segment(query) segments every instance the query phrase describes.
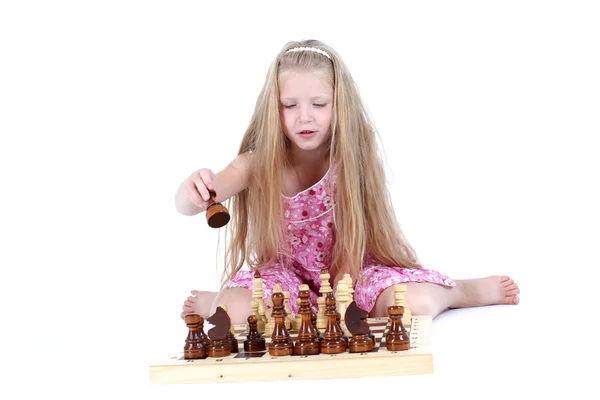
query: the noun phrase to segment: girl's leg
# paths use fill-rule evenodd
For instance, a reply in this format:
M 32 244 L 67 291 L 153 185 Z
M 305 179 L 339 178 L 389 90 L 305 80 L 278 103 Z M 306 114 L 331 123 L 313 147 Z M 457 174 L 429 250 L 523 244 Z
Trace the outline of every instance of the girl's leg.
M 186 315 L 193 314 L 197 314 L 206 319 L 215 313 L 217 306 L 227 305 L 227 311 L 231 319 L 232 324 L 237 324 L 246 323 L 248 317 L 251 313 L 252 292 L 245 288 L 239 288 L 237 287 L 224 289 L 219 292 L 192 291 L 192 295 L 184 302 L 183 309 L 181 316 L 183 319 Z
M 456 287 L 449 287 L 425 282 L 421 283 L 413 282 L 407 283 L 405 302 L 413 315 L 430 315 L 434 318 L 446 310 L 452 308 L 464 308 L 500 304 L 518 304 L 520 300 L 518 296 L 520 292 L 517 284 L 507 276 L 488 276 L 490 277 L 466 280 L 456 280 Z M 371 311 L 370 317 L 388 317 L 387 307 L 394 304 L 394 296 L 393 287 L 388 287 L 378 297 L 374 307 Z
M 202 291 L 192 290 L 190 295 L 184 302 L 182 309 L 181 318 L 183 318 L 187 315 L 191 314 L 195 314 L 199 315 L 205 319 L 212 315 L 211 310 L 212 305 L 219 292 Z
M 240 324 L 247 323 L 248 317 L 252 314 L 251 303 L 253 299 L 251 290 L 241 287 L 234 287 L 225 289 L 218 293 L 213 302 L 211 308 L 211 315 L 215 313 L 218 306 L 227 306 L 227 312 L 231 320 L 231 324 Z

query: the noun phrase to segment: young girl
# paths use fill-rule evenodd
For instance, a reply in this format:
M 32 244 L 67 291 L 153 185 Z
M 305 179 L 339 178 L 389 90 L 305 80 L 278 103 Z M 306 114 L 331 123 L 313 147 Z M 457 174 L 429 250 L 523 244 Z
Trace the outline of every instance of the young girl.
M 287 43 L 272 63 L 249 125 L 242 140 L 238 156 L 223 170 L 216 174 L 205 168 L 196 171 L 182 183 L 176 194 L 176 209 L 184 215 L 195 215 L 206 210 L 209 190 L 215 190 L 217 203 L 230 199 L 231 221 L 227 227 L 231 240 L 226 256 L 225 278 L 220 292 L 193 291 L 184 303 L 182 316 L 194 313 L 206 318 L 214 313 L 218 305 L 226 304 L 233 323 L 245 323 L 251 312 L 253 270 L 260 270 L 266 301 L 272 294 L 273 286 L 278 283 L 284 291 L 290 291 L 289 307 L 295 314 L 299 286 L 304 283 L 311 288 L 311 301 L 316 312 L 320 285 L 320 270 L 328 268 L 333 290 L 344 273 L 350 273 L 354 283 L 354 298 L 358 306 L 369 312 L 371 317 L 387 316 L 387 306 L 394 303 L 392 285 L 407 282 L 406 303 L 413 315 L 424 314 L 435 316 L 448 309 L 498 304 L 519 304 L 519 286 L 507 276 L 493 276 L 471 280 L 455 281 L 436 271 L 423 268 L 398 226 L 388 191 L 376 141 L 376 131 L 368 117 L 351 75 L 338 54 L 330 47 L 316 40 Z

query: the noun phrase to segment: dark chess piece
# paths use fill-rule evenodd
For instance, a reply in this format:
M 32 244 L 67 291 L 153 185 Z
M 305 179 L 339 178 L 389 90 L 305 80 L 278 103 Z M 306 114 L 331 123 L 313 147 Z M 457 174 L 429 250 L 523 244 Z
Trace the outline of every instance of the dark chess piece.
M 239 353 L 238 342 L 234 334 L 229 330 L 226 336 L 226 340 L 228 340 L 230 348 L 230 352 L 233 353 Z
M 345 353 L 347 346 L 347 342 L 343 338 L 344 334 L 337 320 L 339 314 L 336 309 L 336 301 L 333 292 L 328 292 L 325 300 L 326 306 L 325 316 L 327 317 L 327 326 L 323 335 L 323 339 L 321 342 L 321 352 L 327 354 L 332 354 Z
M 250 315 L 248 318 L 249 332 L 245 341 L 244 342 L 244 352 L 257 352 L 266 351 L 266 340 L 258 330 L 257 325 L 258 318 L 254 315 Z
M 210 344 L 208 350 L 208 357 L 214 357 L 219 358 L 227 356 L 231 354 L 230 344 L 227 338 L 228 332 L 230 332 L 231 325 L 231 321 L 229 316 L 223 308 L 219 306 L 213 315 L 207 319 L 210 323 L 214 325 L 208 332 L 208 336 L 210 340 Z
M 391 324 L 386 336 L 386 348 L 390 351 L 402 351 L 410 349 L 410 340 L 408 334 L 402 323 L 402 317 L 404 313 L 404 306 L 391 306 L 387 309 L 391 320 Z
M 341 314 L 336 310 L 336 322 L 338 326 L 338 329 L 342 332 L 341 341 L 342 339 L 345 343 L 347 348 L 349 342 L 349 338 L 347 337 L 345 333 L 341 327 Z
M 317 335 L 317 339 L 319 342 L 320 343 L 323 339 L 323 338 L 320 331 L 317 327 L 317 314 L 311 309 L 311 321 L 315 330 L 316 330 Z
M 373 350 L 375 341 L 370 337 L 371 333 L 369 325 L 366 320 L 368 316 L 368 311 L 361 309 L 354 300 L 348 307 L 345 314 L 345 323 L 352 336 L 349 340 L 349 353 L 368 352 Z
M 294 351 L 294 347 L 293 342 L 285 326 L 285 318 L 287 314 L 285 310 L 283 293 L 279 292 L 275 292 L 272 296 L 273 306 L 271 314 L 275 321 L 274 329 L 271 338 L 271 342 L 269 345 L 269 354 L 272 356 L 284 356 L 293 355 Z
M 207 357 L 206 347 L 203 338 L 200 334 L 202 329 L 203 319 L 201 316 L 194 314 L 192 315 L 186 315 L 184 319 L 188 329 L 188 335 L 185 341 L 184 352 L 184 359 L 202 359 Z
M 302 320 L 294 350 L 294 354 L 299 355 L 316 355 L 320 353 L 320 342 L 318 332 L 313 322 L 312 318 L 314 314 L 309 300 L 310 294 L 308 287 L 304 288 L 301 285 L 301 289 L 299 292 L 299 297 L 301 300 L 298 312 L 302 315 Z
M 206 350 L 208 350 L 208 348 L 210 344 L 210 340 L 207 335 L 204 331 L 204 320 L 201 316 L 199 322 L 199 327 L 197 333 Z
M 226 225 L 230 220 L 230 215 L 226 207 L 219 203 L 215 201 L 216 194 L 213 190 L 209 190 L 210 197 L 206 211 L 206 218 L 209 226 L 213 228 L 220 228 Z

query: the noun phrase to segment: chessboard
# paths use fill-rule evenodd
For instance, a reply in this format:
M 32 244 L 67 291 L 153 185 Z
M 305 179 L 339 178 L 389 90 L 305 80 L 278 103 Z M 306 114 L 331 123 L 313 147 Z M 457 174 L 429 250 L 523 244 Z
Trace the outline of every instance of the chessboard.
M 389 326 L 389 318 L 370 318 L 366 320 L 372 333 L 375 337 L 375 347 L 371 352 L 351 353 L 347 350 L 343 353 L 333 354 L 272 356 L 266 351 L 248 353 L 244 351 L 244 341 L 248 332 L 248 324 L 234 325 L 239 352 L 221 358 L 185 359 L 182 346 L 181 353 L 168 356 L 162 361 L 150 364 L 150 379 L 152 383 L 160 384 L 179 383 L 206 383 L 287 380 L 352 378 L 383 376 L 433 374 L 432 335 L 432 316 L 412 315 L 411 321 L 406 328 L 410 338 L 410 349 L 401 351 L 388 351 L 385 342 L 385 333 Z M 290 338 L 296 342 L 298 330 L 290 330 Z M 265 335 L 267 349 L 271 338 Z

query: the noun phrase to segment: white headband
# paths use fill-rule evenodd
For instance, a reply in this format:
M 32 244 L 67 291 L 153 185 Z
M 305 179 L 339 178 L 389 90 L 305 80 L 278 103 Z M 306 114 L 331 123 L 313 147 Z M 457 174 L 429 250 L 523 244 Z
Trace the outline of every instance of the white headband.
M 296 47 L 298 48 L 293 48 L 288 50 L 286 53 L 292 52 L 305 51 L 309 51 L 318 53 L 325 56 L 331 60 L 331 56 L 326 52 L 320 49 L 311 47 Z

